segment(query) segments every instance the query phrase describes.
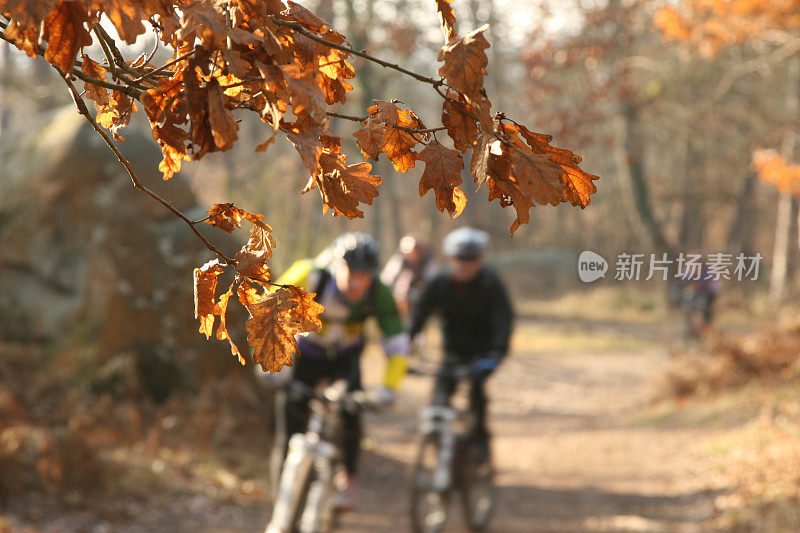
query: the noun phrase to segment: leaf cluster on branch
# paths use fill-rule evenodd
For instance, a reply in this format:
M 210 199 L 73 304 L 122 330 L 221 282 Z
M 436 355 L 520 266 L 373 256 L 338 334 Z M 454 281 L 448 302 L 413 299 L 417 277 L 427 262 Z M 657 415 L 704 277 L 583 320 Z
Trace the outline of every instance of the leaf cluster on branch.
M 237 112 L 255 112 L 266 126 L 264 142 L 256 149 L 265 152 L 278 134 L 285 135 L 295 148 L 310 177 L 303 192 L 318 190 L 324 211 L 349 218 L 363 217 L 362 204 L 371 205 L 383 179 L 372 174 L 371 162 L 350 162 L 342 149 L 343 139 L 331 133 L 330 120 L 348 120 L 360 124 L 353 137 L 365 158 L 376 160 L 383 154 L 399 172 L 406 172 L 420 160 L 425 166 L 419 185 L 420 197 L 433 188 L 437 208 L 457 217 L 467 204 L 462 188 L 463 155 L 469 154 L 475 185 L 487 185 L 488 197 L 517 210 L 511 233 L 530 220 L 529 209 L 537 204 L 588 206 L 598 177 L 579 169 L 580 158 L 568 150 L 552 147 L 548 135 L 533 132 L 499 112 L 492 113 L 490 100 L 484 89 L 489 44 L 484 35 L 487 25 L 459 36 L 451 0 L 434 0 L 445 41 L 439 53 L 438 78 L 426 76 L 352 48 L 347 38 L 298 2 L 275 0 L 0 0 L 0 37 L 34 57 L 43 56 L 64 78 L 80 113 L 85 116 L 125 166 L 135 186 L 164 205 L 187 224 L 218 258 L 195 271 L 196 312 L 202 333 L 211 336 L 215 317 L 219 317 L 216 338 L 229 340 L 224 316 L 234 289 L 253 317 L 247 323 L 248 341 L 256 348 L 255 359 L 271 372 L 290 362 L 293 334 L 318 328 L 317 309 L 300 289 L 285 287 L 271 293 L 268 261 L 274 243 L 262 218 L 225 203 L 212 206 L 206 219 L 193 221 L 145 186 L 113 143 L 124 140 L 120 133 L 140 107 L 146 115 L 163 156 L 159 169 L 166 180 L 181 170 L 183 162 L 197 160 L 212 152 L 229 150 L 238 139 Z M 430 86 L 442 99 L 441 126 L 427 127 L 409 106 L 396 99 L 378 100 L 359 117 L 334 112 L 335 106 L 345 103 L 357 73 L 350 61 L 355 55 Z M 227 257 L 195 228 L 201 221 L 231 233 L 245 219 L 253 225 L 250 240 L 234 258 Z M 128 60 L 100 21 L 111 24 L 122 42 L 132 44 L 151 27 L 157 37 L 156 44 L 173 51 L 170 61 L 154 65 L 155 52 Z M 226 269 L 235 269 L 236 281 L 221 297 L 216 297 L 216 277 Z M 95 42 L 103 56 L 89 57 L 83 50 Z M 96 112 L 92 118 L 83 99 L 92 99 Z M 84 83 L 83 94 L 73 85 L 76 78 Z M 232 352 L 244 361 L 238 348 L 231 342 Z

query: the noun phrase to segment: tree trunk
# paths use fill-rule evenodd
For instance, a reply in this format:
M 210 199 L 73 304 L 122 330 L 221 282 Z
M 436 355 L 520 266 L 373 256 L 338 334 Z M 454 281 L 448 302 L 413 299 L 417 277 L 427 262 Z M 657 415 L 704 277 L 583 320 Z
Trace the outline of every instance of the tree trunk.
M 790 195 L 781 193 L 778 206 L 769 293 L 770 300 L 774 303 L 782 302 L 787 296 L 787 287 L 790 233 L 792 222 L 792 200 Z M 789 60 L 787 71 L 787 88 L 785 104 L 786 117 L 796 117 L 798 111 L 800 82 L 800 57 L 794 57 Z M 793 127 L 788 127 L 784 134 L 781 151 L 788 162 L 793 160 L 796 141 L 796 133 Z
M 623 131 L 626 171 L 630 180 L 634 204 L 636 211 L 649 239 L 657 252 L 672 252 L 673 248 L 668 242 L 662 227 L 653 212 L 649 189 L 646 179 L 643 160 L 644 152 L 639 133 L 636 131 L 638 109 L 632 104 L 625 104 L 623 111 L 624 123 Z

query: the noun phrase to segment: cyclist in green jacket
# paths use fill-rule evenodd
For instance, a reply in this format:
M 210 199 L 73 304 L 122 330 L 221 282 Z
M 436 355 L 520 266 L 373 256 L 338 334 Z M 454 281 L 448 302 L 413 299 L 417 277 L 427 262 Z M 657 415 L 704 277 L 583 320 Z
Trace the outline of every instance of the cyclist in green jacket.
M 299 355 L 291 368 L 292 379 L 313 387 L 323 380 L 347 379 L 350 391 L 362 388 L 361 378 L 360 357 L 364 347 L 364 323 L 367 318 L 374 317 L 383 335 L 383 349 L 388 357 L 382 388 L 378 391 L 383 403 L 387 405 L 393 404 L 394 394 L 406 372 L 409 349 L 408 335 L 404 331 L 403 323 L 391 292 L 378 278 L 379 252 L 377 243 L 367 234 L 354 232 L 343 234 L 335 240 L 331 248 L 329 266 L 316 265 L 313 260 L 297 261 L 277 282 L 303 287 L 306 291 L 316 293 L 315 299 L 325 306 L 322 332 L 309 334 L 298 339 Z M 354 506 L 357 498 L 357 464 L 362 432 L 361 419 L 358 414 L 346 413 L 344 417 L 344 441 L 343 450 L 347 479 L 343 484 L 340 507 L 347 508 Z M 287 440 L 292 434 L 305 431 L 309 412 L 308 399 L 284 398 L 283 413 L 277 412 L 276 448 L 273 457 L 273 478 L 277 479 L 278 467 L 285 454 Z

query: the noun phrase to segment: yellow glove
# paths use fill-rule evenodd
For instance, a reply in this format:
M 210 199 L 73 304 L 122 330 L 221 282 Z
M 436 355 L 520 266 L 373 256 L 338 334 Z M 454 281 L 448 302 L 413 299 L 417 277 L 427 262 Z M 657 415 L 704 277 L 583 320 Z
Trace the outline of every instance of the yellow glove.
M 395 391 L 399 388 L 400 384 L 407 372 L 408 364 L 407 357 L 404 355 L 391 355 L 388 359 L 384 375 L 383 385 L 390 390 Z

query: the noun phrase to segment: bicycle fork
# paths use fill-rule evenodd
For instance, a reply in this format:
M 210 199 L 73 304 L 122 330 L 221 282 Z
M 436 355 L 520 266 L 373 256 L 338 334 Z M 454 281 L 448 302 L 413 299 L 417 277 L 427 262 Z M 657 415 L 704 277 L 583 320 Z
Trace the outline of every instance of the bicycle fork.
M 456 416 L 455 412 L 452 408 L 444 406 L 431 406 L 424 409 L 421 413 L 421 433 L 426 435 L 430 434 L 438 436 L 438 461 L 432 477 L 432 489 L 437 492 L 446 492 L 452 485 L 452 464 L 454 456 L 455 438 L 451 428 L 451 424 Z

